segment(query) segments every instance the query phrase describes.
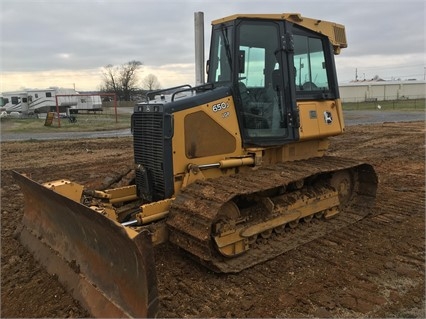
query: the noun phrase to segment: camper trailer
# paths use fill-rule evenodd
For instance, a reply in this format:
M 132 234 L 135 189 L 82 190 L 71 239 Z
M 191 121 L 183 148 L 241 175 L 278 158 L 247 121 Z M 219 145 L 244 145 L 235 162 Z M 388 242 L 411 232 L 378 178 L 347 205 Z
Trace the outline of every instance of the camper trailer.
M 76 105 L 72 105 L 69 109 L 70 114 L 77 114 L 79 110 L 84 111 L 102 111 L 102 101 L 100 96 L 98 95 L 83 95 L 79 96 L 76 96 L 77 103 Z
M 45 113 L 53 111 L 57 111 L 56 106 L 56 96 L 58 95 L 58 102 L 59 112 L 64 113 L 76 113 L 80 110 L 95 111 L 102 111 L 102 104 L 100 96 L 85 96 L 80 98 L 74 89 L 62 88 L 49 88 L 47 89 L 28 89 L 20 91 L 6 92 L 1 93 L 0 104 L 1 109 L 9 114 L 18 112 L 20 114 L 24 116 L 36 115 L 41 113 Z M 59 96 L 60 95 L 69 95 L 67 96 Z

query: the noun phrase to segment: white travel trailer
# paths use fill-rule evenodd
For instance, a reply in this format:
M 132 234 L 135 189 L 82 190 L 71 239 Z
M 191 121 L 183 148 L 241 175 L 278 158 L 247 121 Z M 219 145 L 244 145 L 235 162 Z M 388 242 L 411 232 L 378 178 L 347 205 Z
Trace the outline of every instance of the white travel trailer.
M 102 111 L 102 104 L 100 96 L 85 96 L 79 97 L 77 92 L 73 89 L 61 88 L 49 88 L 47 89 L 28 89 L 20 91 L 8 92 L 2 92 L 0 99 L 0 105 L 1 109 L 9 114 L 13 112 L 18 112 L 23 115 L 30 115 L 57 111 L 56 106 L 56 95 L 69 95 L 67 96 L 58 96 L 58 100 L 59 112 L 63 113 L 66 112 L 76 113 L 80 110 L 97 111 Z
M 73 96 L 77 99 L 77 104 L 70 107 L 69 110 L 71 114 L 77 114 L 79 110 L 92 111 L 102 111 L 102 101 L 100 96 L 98 95 L 91 95 L 83 94 L 80 96 Z

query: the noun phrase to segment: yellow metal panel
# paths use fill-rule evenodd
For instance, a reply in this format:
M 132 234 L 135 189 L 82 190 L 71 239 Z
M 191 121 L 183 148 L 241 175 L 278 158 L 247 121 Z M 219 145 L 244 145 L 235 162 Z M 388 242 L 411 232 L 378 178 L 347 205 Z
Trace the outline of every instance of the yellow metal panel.
M 174 127 L 175 131 L 173 141 L 173 151 L 174 159 L 173 163 L 174 175 L 186 173 L 188 164 L 192 164 L 199 165 L 209 163 L 216 163 L 228 157 L 236 157 L 244 154 L 244 150 L 242 148 L 242 142 L 238 124 L 236 111 L 232 97 L 229 96 L 209 103 L 174 113 Z M 235 148 L 232 152 L 228 153 L 209 156 L 196 158 L 189 158 L 186 153 L 185 136 L 185 118 L 189 115 L 200 111 L 205 113 L 208 117 L 212 119 L 231 135 L 235 140 Z M 214 139 L 219 137 L 213 135 L 208 138 Z
M 65 180 L 59 180 L 47 182 L 42 185 L 49 189 L 50 189 L 74 201 L 79 202 L 80 202 L 84 186 L 79 184 L 63 179 Z
M 298 107 L 300 119 L 300 129 L 299 127 L 300 140 L 304 140 L 338 135 L 342 133 L 345 125 L 342 122 L 341 110 L 339 108 L 341 103 L 336 103 L 336 101 L 310 101 L 308 102 L 302 102 L 298 103 Z
M 185 150 L 186 156 L 191 159 L 203 157 L 209 157 L 215 155 L 219 155 L 231 153 L 236 150 L 236 141 L 234 135 L 229 132 L 215 120 L 208 115 L 203 111 L 200 111 L 186 115 L 184 124 Z
M 158 201 L 151 203 L 145 204 L 141 206 L 141 218 L 144 218 L 152 215 L 156 215 L 162 213 L 166 213 L 169 211 L 171 203 L 173 202 L 174 198 L 170 198 L 172 199 L 167 199 Z
M 136 190 L 136 185 L 132 185 L 128 186 L 105 190 L 105 193 L 109 194 L 111 196 L 109 201 L 111 202 L 109 203 L 115 203 L 128 201 L 137 199 L 138 198 Z

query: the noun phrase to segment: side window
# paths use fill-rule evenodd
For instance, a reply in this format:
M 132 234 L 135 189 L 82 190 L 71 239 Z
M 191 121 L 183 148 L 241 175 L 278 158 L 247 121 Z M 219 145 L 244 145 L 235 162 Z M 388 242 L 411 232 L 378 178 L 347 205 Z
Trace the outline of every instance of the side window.
M 244 46 L 240 46 L 240 53 L 244 59 L 244 63 L 245 67 L 243 71 L 240 75 L 241 81 L 248 87 L 265 87 L 264 79 L 265 61 L 265 48 L 252 47 Z
M 9 104 L 9 99 L 6 97 L 1 97 L 0 100 L 0 106 L 5 106 L 8 102 Z
M 45 95 L 46 93 L 46 97 L 52 97 L 52 96 L 51 92 L 46 92 Z
M 296 85 L 296 90 L 303 91 L 328 90 L 329 86 L 325 60 L 324 48 L 321 39 L 310 37 L 308 36 L 294 35 L 294 45 L 295 49 L 294 54 L 295 81 Z
M 232 56 L 231 33 L 227 28 L 223 27 L 219 29 L 216 29 L 213 35 L 212 45 L 211 52 L 211 57 L 209 63 L 208 69 L 210 82 L 218 83 L 219 82 L 231 82 L 231 70 Z
M 0 107 L 1 107 L 5 106 L 8 102 L 9 103 L 8 99 L 6 98 L 0 97 Z
M 13 105 L 19 104 L 20 102 L 20 101 L 19 97 L 13 96 L 12 98 L 11 96 L 11 101 Z

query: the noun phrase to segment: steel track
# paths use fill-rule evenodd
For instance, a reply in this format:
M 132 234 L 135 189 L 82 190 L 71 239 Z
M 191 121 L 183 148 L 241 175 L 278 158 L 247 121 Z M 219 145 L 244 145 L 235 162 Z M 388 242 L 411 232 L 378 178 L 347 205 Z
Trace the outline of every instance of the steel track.
M 291 162 L 255 169 L 248 173 L 226 176 L 215 179 L 197 181 L 184 189 L 176 198 L 172 205 L 167 223 L 169 230 L 170 241 L 184 250 L 200 262 L 214 271 L 227 273 L 239 272 L 256 264 L 263 262 L 315 239 L 354 223 L 368 215 L 374 203 L 377 186 L 377 177 L 372 166 L 361 162 L 349 159 L 336 157 L 323 157 Z M 330 220 L 311 223 L 303 223 L 294 230 L 270 238 L 261 245 L 254 245 L 246 252 L 234 258 L 226 258 L 218 253 L 213 242 L 212 226 L 217 219 L 217 215 L 220 209 L 226 202 L 231 201 L 237 197 L 263 193 L 267 190 L 283 186 L 287 188 L 299 181 L 314 177 L 319 178 L 329 178 L 332 172 L 350 170 L 354 178 L 354 195 L 343 211 Z

